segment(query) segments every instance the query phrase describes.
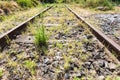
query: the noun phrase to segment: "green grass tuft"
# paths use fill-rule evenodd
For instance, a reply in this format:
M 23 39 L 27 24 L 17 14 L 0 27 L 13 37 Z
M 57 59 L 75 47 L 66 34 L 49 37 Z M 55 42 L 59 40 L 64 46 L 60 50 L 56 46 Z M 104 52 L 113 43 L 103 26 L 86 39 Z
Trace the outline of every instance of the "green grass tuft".
M 30 0 L 17 0 L 17 3 L 22 7 L 32 7 L 32 1 Z
M 24 8 L 27 7 L 32 7 L 38 5 L 40 3 L 36 0 L 17 0 L 17 2 L 20 6 Z
M 88 0 L 84 1 L 86 0 L 81 0 L 80 3 L 80 4 L 82 7 L 86 7 L 95 8 L 101 6 L 105 7 L 110 10 L 111 9 L 113 9 L 113 3 L 109 0 Z
M 0 77 L 4 76 L 3 75 L 3 70 L 0 69 Z
M 46 34 L 45 33 L 45 29 L 43 25 L 38 29 L 38 30 L 35 35 L 35 44 L 40 47 L 45 46 L 47 46 L 47 41 L 48 39 Z
M 24 66 L 28 69 L 29 69 L 32 74 L 35 74 L 35 71 L 36 63 L 33 61 L 26 60 L 24 63 Z
M 0 20 L 1 22 L 6 18 L 4 16 L 0 16 Z

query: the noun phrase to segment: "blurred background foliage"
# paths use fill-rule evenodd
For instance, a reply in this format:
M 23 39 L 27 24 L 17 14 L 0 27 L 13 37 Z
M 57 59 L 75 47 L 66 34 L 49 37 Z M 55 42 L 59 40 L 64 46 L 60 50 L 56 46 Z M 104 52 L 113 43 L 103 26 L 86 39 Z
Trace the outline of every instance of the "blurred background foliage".
M 105 7 L 107 7 L 109 9 L 113 9 L 114 5 L 118 5 L 120 2 L 120 0 L 2 0 L 0 1 L 0 7 L 4 5 L 1 3 L 1 2 L 5 1 L 3 2 L 8 2 L 7 4 L 7 7 L 9 4 L 9 7 L 11 3 L 10 3 L 7 1 L 13 1 L 17 3 L 17 4 L 23 8 L 29 7 L 33 7 L 38 5 L 40 3 L 45 3 L 43 4 L 48 3 L 70 3 L 68 4 L 76 3 L 80 5 L 82 7 L 86 7 L 95 8 L 100 6 Z

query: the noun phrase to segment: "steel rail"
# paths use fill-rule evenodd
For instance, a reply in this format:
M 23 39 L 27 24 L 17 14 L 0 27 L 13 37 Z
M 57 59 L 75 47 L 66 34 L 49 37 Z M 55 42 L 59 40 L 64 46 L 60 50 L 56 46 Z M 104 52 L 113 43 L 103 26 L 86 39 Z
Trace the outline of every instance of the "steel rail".
M 86 21 L 78 14 L 69 7 L 66 5 L 65 5 L 69 11 L 73 13 L 76 17 L 86 25 L 88 26 L 89 29 L 90 27 L 91 32 L 95 35 L 100 42 L 103 43 L 104 47 L 105 45 L 107 49 L 108 48 L 109 51 L 113 53 L 113 52 L 117 54 L 119 54 L 120 54 L 120 46 L 111 39 L 108 37 L 103 33 L 97 29 L 92 25 Z M 118 56 L 119 56 L 120 55 L 118 55 Z
M 34 21 L 34 20 L 38 15 L 40 17 L 41 14 L 52 8 L 52 6 L 46 8 L 45 9 L 31 17 L 17 26 L 8 31 L 2 35 L 0 37 L 0 47 L 1 51 L 6 45 L 9 45 L 9 42 L 8 41 L 13 39 L 16 38 L 16 35 L 20 34 L 22 30 L 24 30 L 27 26 L 28 22 Z

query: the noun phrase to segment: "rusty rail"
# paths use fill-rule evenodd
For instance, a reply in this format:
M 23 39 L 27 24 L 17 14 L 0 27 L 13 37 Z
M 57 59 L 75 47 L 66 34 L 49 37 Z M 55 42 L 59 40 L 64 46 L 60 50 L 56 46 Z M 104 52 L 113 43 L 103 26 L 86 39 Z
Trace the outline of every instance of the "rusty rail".
M 115 52 L 116 54 L 120 54 L 120 46 L 111 39 L 104 34 L 100 31 L 97 29 L 92 25 L 86 21 L 74 11 L 69 7 L 66 5 L 67 9 L 74 14 L 77 18 L 88 26 L 93 34 L 97 37 L 98 40 L 99 38 L 99 42 L 100 40 L 102 44 L 103 42 L 104 47 L 105 45 L 107 49 L 108 48 L 110 52 L 113 52 L 111 53 Z
M 13 39 L 16 38 L 16 35 L 20 34 L 22 30 L 24 30 L 27 26 L 28 22 L 34 21 L 34 20 L 37 16 L 41 16 L 39 15 L 41 14 L 52 8 L 52 6 L 48 7 L 47 8 L 43 10 L 39 13 L 31 17 L 17 26 L 13 28 L 7 32 L 0 36 L 0 47 L 1 51 L 6 45 L 9 45 L 8 41 Z

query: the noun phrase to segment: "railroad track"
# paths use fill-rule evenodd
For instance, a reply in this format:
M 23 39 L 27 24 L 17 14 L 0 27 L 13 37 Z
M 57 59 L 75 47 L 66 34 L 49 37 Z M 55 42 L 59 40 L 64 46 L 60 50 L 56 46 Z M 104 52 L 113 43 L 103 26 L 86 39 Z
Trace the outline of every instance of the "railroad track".
M 16 36 L 17 35 L 21 33 L 21 30 L 25 29 L 28 23 L 29 22 L 33 21 L 35 18 L 39 16 L 40 18 L 40 14 L 41 14 L 50 9 L 50 8 L 53 6 L 49 7 L 45 9 L 39 13 L 33 16 L 27 20 L 23 22 L 17 26 L 13 28 L 7 32 L 2 35 L 0 35 L 0 48 L 2 49 L 7 45 L 9 44 L 8 39 L 10 40 L 15 38 Z
M 74 15 L 89 27 L 87 28 L 90 28 L 93 34 L 106 46 L 111 52 L 116 52 L 114 53 L 120 54 L 120 46 L 115 42 L 111 39 L 109 38 L 104 34 L 98 30 L 93 26 L 87 22 L 75 12 L 70 8 L 67 6 L 66 7 L 74 14 L 76 14 Z
M 2 54 L 0 54 L 0 71 L 2 67 L 3 68 L 3 72 L 6 72 L 5 76 L 2 76 L 3 80 L 6 78 L 10 80 L 15 79 L 29 79 L 31 80 L 35 78 L 35 79 L 46 80 L 54 80 L 52 79 L 65 80 L 63 79 L 73 80 L 79 78 L 89 79 L 90 78 L 94 80 L 99 78 L 104 79 L 108 77 L 106 76 L 112 76 L 116 77 L 119 76 L 120 71 L 120 67 L 118 66 L 119 62 L 116 58 L 112 58 L 115 57 L 110 54 L 110 53 L 100 42 L 89 30 L 86 26 L 81 24 L 81 22 L 77 19 L 80 17 L 76 18 L 73 13 L 69 13 L 70 7 L 68 11 L 64 6 L 55 6 L 54 8 L 50 7 L 44 10 L 40 13 L 29 19 L 21 24 L 15 28 L 11 30 L 2 36 L 1 37 L 0 41 L 0 45 L 2 49 Z M 42 51 L 37 49 L 36 45 L 34 43 L 34 38 L 35 33 L 39 31 L 38 29 L 42 26 L 44 26 L 46 33 L 49 38 L 48 42 L 47 40 L 48 48 L 47 46 L 47 51 L 43 49 Z M 44 12 L 45 12 L 41 18 L 36 18 L 35 20 L 35 17 L 39 16 L 39 15 Z M 8 45 L 9 38 L 11 40 Z M 31 21 L 33 22 L 31 23 L 27 23 Z

